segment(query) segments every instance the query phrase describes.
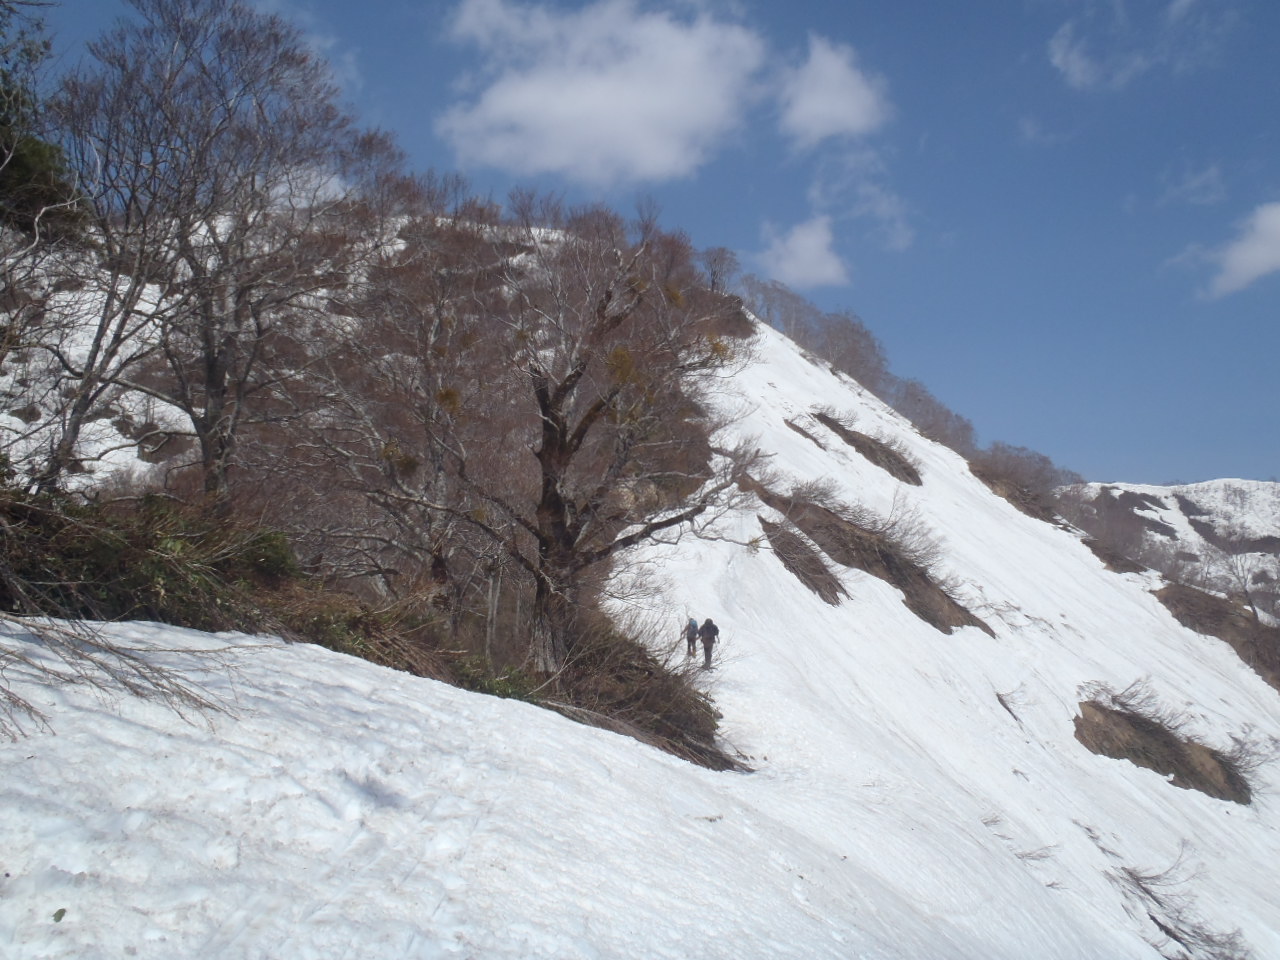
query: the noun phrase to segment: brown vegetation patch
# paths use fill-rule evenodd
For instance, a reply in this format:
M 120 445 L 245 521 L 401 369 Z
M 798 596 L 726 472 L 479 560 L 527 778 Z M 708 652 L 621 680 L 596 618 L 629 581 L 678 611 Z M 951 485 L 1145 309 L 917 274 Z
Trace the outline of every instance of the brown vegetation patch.
M 1142 493 L 1135 491 L 1123 491 L 1116 498 L 1118 503 L 1126 508 L 1136 510 L 1148 507 L 1159 509 L 1168 509 L 1168 504 L 1161 498 L 1153 494 Z
M 854 448 L 867 460 L 903 482 L 918 486 L 922 485 L 922 480 L 916 465 L 912 463 L 905 453 L 883 440 L 872 437 L 852 429 L 828 411 L 814 410 L 811 415 L 817 420 Z
M 710 294 L 718 301 L 717 306 L 706 323 L 705 330 L 708 335 L 743 340 L 753 337 L 756 332 L 755 322 L 747 315 L 742 299 L 736 295 L 720 294 Z
M 821 449 L 826 450 L 825 445 L 816 437 L 790 419 L 784 419 L 784 423 L 792 430 L 809 440 Z
M 786 569 L 825 602 L 831 605 L 837 605 L 849 595 L 838 577 L 828 568 L 819 551 L 794 532 L 781 525 L 758 518 L 774 552 Z
M 1146 569 L 1143 565 L 1129 558 L 1100 539 L 1093 537 L 1085 537 L 1083 542 L 1105 566 L 1108 570 L 1118 573 L 1139 573 Z
M 1227 755 L 1194 740 L 1180 736 L 1176 731 L 1158 720 L 1135 711 L 1116 709 L 1096 700 L 1080 702 L 1080 714 L 1074 721 L 1076 739 L 1095 754 L 1125 760 L 1168 777 L 1170 783 L 1181 788 L 1197 790 L 1211 797 L 1243 804 L 1251 803 L 1252 792 L 1249 784 Z
M 1174 498 L 1184 515 L 1188 517 L 1207 516 L 1209 512 L 1184 495 L 1175 493 Z
M 1137 511 L 1149 507 L 1166 507 L 1162 500 L 1151 495 L 1145 495 L 1130 491 L 1121 491 L 1118 495 L 1114 487 L 1102 487 L 1094 504 L 1100 515 L 1108 513 L 1128 513 L 1142 526 L 1154 533 L 1167 539 L 1177 539 L 1177 531 L 1169 525 Z
M 833 509 L 794 497 L 777 494 L 752 481 L 747 481 L 763 502 L 780 512 L 834 561 L 844 566 L 859 569 L 887 582 L 902 591 L 904 605 L 924 621 L 944 633 L 950 634 L 956 627 L 975 626 L 994 636 L 990 627 L 951 597 L 931 576 L 920 544 L 912 545 L 905 538 L 895 537 L 892 523 L 881 523 L 881 529 L 874 529 L 869 519 L 845 516 Z
M 995 494 L 1008 502 L 1021 512 L 1035 519 L 1050 523 L 1057 523 L 1057 517 L 1053 506 L 1043 497 L 1016 482 L 1001 476 L 978 459 L 970 461 L 971 472 Z
M 662 662 L 643 644 L 605 625 L 581 637 L 560 680 L 558 696 L 541 703 L 574 720 L 625 735 L 712 770 L 746 770 L 746 766 L 718 746 L 715 738 L 721 716 L 708 696 L 699 690 L 694 681 L 697 672 L 693 664 Z
M 1280 690 L 1280 629 L 1260 622 L 1243 606 L 1231 600 L 1213 595 L 1183 584 L 1171 584 L 1154 593 L 1180 624 L 1200 633 L 1216 637 L 1228 643 L 1248 666 L 1273 687 Z
M 1225 536 L 1217 531 L 1211 524 L 1199 519 L 1189 518 L 1189 525 L 1207 542 L 1230 556 L 1245 553 L 1280 553 L 1280 537 L 1270 536 L 1255 538 Z
M 39 420 L 41 415 L 39 407 L 33 403 L 29 403 L 21 407 L 12 409 L 7 411 L 10 415 L 20 420 L 26 424 L 31 424 Z

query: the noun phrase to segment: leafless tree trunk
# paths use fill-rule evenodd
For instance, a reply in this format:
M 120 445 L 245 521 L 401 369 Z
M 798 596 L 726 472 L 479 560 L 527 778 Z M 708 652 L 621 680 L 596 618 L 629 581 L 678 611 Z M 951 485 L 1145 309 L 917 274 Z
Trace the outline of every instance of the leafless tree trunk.
M 379 373 L 368 379 L 392 387 L 379 413 L 360 391 L 352 391 L 346 428 L 329 428 L 326 444 L 353 477 L 377 478 L 367 494 L 407 535 L 415 524 L 423 535 L 457 543 L 466 529 L 497 545 L 533 581 L 532 656 L 538 671 L 556 672 L 571 652 L 576 617 L 587 575 L 626 549 L 706 522 L 737 497 L 736 481 L 751 453 L 714 449 L 700 391 L 741 349 L 709 332 L 731 304 L 709 292 L 685 238 L 661 233 L 651 220 L 629 226 L 611 213 L 596 209 L 570 215 L 528 197 L 517 199 L 513 223 L 452 225 L 455 235 L 439 245 L 452 256 L 397 263 L 401 281 L 423 284 L 410 312 L 382 314 L 388 324 L 368 360 Z M 438 225 L 418 238 L 424 245 L 444 240 Z

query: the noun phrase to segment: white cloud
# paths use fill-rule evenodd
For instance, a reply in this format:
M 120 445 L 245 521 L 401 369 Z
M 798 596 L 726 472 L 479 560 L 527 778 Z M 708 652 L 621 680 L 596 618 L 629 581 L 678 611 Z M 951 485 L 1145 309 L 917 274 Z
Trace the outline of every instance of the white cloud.
M 1264 276 L 1280 271 L 1280 201 L 1259 205 L 1241 226 L 1239 236 L 1233 241 L 1209 255 L 1209 259 L 1217 263 L 1218 271 L 1210 283 L 1209 297 L 1216 298 L 1240 291 Z
M 1153 66 L 1148 55 L 1140 50 L 1119 51 L 1097 56 L 1091 51 L 1089 42 L 1077 34 L 1077 25 L 1073 22 L 1067 22 L 1053 36 L 1048 47 L 1050 61 L 1071 87 L 1083 90 L 1103 88 L 1121 88 Z
M 1158 201 L 1159 206 L 1174 203 L 1181 203 L 1200 206 L 1207 206 L 1221 202 L 1226 196 L 1226 187 L 1218 164 L 1212 164 L 1202 171 L 1186 170 L 1179 176 L 1168 173 L 1162 176 L 1164 190 Z
M 867 135 L 880 127 L 889 119 L 891 111 L 882 79 L 858 69 L 854 48 L 831 42 L 820 36 L 810 35 L 808 59 L 802 66 L 789 72 L 785 78 L 780 94 L 782 102 L 781 129 L 803 150 L 832 137 Z
M 824 157 L 820 163 L 807 196 L 814 211 L 833 211 L 842 218 L 871 221 L 873 238 L 888 250 L 899 251 L 907 249 L 915 240 L 907 203 L 888 184 L 889 176 L 887 166 L 878 150 L 867 146 Z
M 600 0 L 575 11 L 505 0 L 462 0 L 453 21 L 453 37 L 478 47 L 486 60 L 482 88 L 473 99 L 454 104 L 437 122 L 437 131 L 454 147 L 463 163 L 479 163 L 523 174 L 555 173 L 598 184 L 674 179 L 692 174 L 740 124 L 753 94 L 754 77 L 764 62 L 765 44 L 757 33 L 739 24 L 715 19 L 705 11 L 685 20 L 668 12 L 640 10 L 635 0 Z
M 1196 0 L 1173 0 L 1166 4 L 1145 3 L 1130 5 L 1118 0 L 1084 0 L 1078 5 L 1079 15 L 1061 25 L 1047 44 L 1048 58 L 1069 86 L 1081 90 L 1119 90 L 1143 75 L 1162 68 L 1178 73 L 1193 69 L 1216 56 L 1224 38 L 1238 18 L 1230 4 L 1219 3 L 1207 7 Z
M 849 276 L 845 265 L 833 248 L 834 238 L 831 217 L 820 215 L 798 224 L 781 235 L 772 224 L 766 224 L 764 231 L 768 248 L 756 258 L 770 277 L 798 289 L 849 284 Z
M 304 42 L 321 58 L 327 62 L 335 82 L 345 91 L 352 94 L 358 93 L 365 84 L 359 61 L 359 51 L 345 47 L 344 41 L 311 10 L 294 0 L 255 0 L 253 7 L 261 12 L 278 16 L 299 28 L 302 32 Z

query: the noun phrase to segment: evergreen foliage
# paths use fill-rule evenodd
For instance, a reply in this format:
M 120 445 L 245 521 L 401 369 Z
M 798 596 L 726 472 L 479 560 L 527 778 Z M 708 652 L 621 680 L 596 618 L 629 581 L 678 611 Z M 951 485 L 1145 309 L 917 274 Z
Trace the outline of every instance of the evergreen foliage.
M 42 23 L 18 6 L 0 5 L 0 225 L 18 230 L 31 237 L 54 238 L 75 232 L 83 223 L 76 205 L 64 154 L 58 146 L 41 136 L 42 110 L 35 88 L 35 75 L 51 49 Z

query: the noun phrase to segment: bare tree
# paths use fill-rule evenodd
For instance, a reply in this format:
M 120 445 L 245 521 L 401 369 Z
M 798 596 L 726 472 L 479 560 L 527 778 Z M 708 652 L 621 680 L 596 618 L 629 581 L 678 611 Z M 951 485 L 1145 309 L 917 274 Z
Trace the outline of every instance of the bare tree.
M 802 344 L 808 331 L 815 328 L 822 312 L 812 303 L 779 281 L 765 279 L 749 274 L 740 279 L 746 305 L 755 315 L 790 338 Z
M 273 352 L 301 339 L 324 290 L 344 284 L 353 268 L 352 257 L 380 240 L 375 230 L 356 243 L 350 220 L 358 214 L 369 184 L 388 176 L 400 159 L 384 136 L 358 131 L 350 117 L 338 109 L 327 67 L 309 52 L 298 31 L 276 16 L 260 13 L 235 0 L 130 0 L 141 19 L 120 25 L 90 46 L 94 64 L 65 79 L 58 101 L 109 269 L 94 353 L 65 367 L 80 379 L 87 398 L 108 380 L 172 405 L 184 416 L 196 441 L 205 492 L 217 502 L 225 502 L 241 429 L 261 399 L 290 374 L 286 365 L 272 364 Z M 139 341 L 163 360 L 163 372 L 127 373 L 120 367 L 125 343 L 136 361 Z M 62 454 L 51 460 L 44 482 L 50 482 L 61 468 Z
M 819 354 L 836 369 L 848 375 L 877 396 L 882 396 L 893 380 L 882 344 L 853 312 L 822 313 L 815 318 L 814 327 L 802 343 Z
M 537 669 L 552 673 L 564 664 L 574 645 L 574 619 L 588 581 L 623 550 L 705 523 L 739 496 L 735 484 L 750 454 L 716 448 L 713 423 L 700 395 L 709 379 L 734 362 L 739 347 L 710 332 L 730 302 L 710 292 L 685 237 L 661 232 L 650 218 L 630 225 L 608 211 L 593 209 L 569 214 L 529 197 L 519 197 L 510 223 L 425 220 L 390 267 L 416 293 L 383 297 L 380 311 L 362 312 L 361 341 L 375 345 L 347 370 L 366 385 L 350 384 L 343 416 L 325 415 L 315 443 L 342 462 L 349 479 L 366 484 L 368 500 L 393 521 L 397 536 L 451 565 L 461 542 L 471 563 L 483 569 L 505 556 L 533 583 L 532 653 Z
M 731 291 L 740 271 L 740 260 L 733 251 L 724 247 L 712 247 L 699 254 L 699 262 L 705 272 L 709 289 L 713 293 L 727 293 Z
M 1262 552 L 1249 550 L 1235 544 L 1248 544 L 1247 534 L 1238 528 L 1219 531 L 1218 542 L 1212 542 L 1206 538 L 1201 552 L 1198 578 L 1202 586 L 1242 600 L 1249 609 L 1255 622 L 1262 622 L 1259 613 L 1260 605 L 1265 609 L 1269 594 L 1268 587 L 1272 581 L 1272 572 L 1276 566 L 1275 557 Z

